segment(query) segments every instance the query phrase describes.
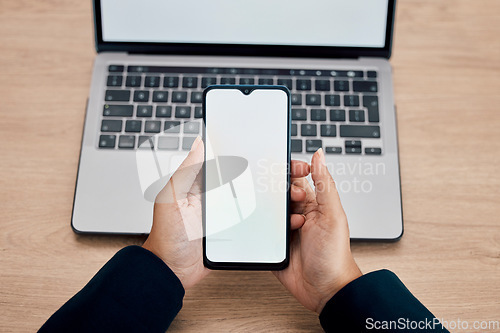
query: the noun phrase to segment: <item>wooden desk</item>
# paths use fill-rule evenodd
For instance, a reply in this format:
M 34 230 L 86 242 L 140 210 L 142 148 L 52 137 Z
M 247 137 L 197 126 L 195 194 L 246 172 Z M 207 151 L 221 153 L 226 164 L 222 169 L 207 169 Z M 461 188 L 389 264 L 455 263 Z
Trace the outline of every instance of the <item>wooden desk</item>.
M 438 316 L 450 320 L 500 320 L 500 93 L 500 0 L 440 0 L 405 0 L 398 3 L 393 63 L 398 116 L 405 226 L 405 234 L 400 242 L 391 244 L 358 243 L 353 245 L 353 252 L 360 267 L 365 272 L 385 267 L 395 271 L 414 294 Z M 0 311 L 0 331 L 13 332 L 34 331 L 59 307 L 85 284 L 118 249 L 130 244 L 142 244 L 144 237 L 78 236 L 69 228 L 85 108 L 94 54 L 90 1 L 49 1 L 3 0 L 0 4 Z M 183 309 L 172 325 L 172 331 L 320 331 L 317 316 L 301 307 L 270 273 L 215 272 L 186 295 Z

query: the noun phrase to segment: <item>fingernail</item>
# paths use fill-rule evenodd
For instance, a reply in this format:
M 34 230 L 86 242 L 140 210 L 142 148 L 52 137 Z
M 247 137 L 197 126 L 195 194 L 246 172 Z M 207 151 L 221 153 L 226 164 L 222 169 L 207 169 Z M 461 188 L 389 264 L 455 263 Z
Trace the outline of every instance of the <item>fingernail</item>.
M 321 161 L 322 165 L 326 166 L 326 162 L 324 152 L 322 148 L 319 148 L 318 151 L 317 151 L 320 158 L 320 163 Z
M 201 137 L 198 135 L 194 141 L 193 143 L 190 151 L 192 151 L 196 150 L 201 140 Z

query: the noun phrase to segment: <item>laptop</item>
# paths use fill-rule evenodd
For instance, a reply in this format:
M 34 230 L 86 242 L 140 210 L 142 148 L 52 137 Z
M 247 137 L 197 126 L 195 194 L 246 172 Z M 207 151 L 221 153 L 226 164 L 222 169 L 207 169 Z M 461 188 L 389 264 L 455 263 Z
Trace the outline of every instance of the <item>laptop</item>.
M 78 233 L 148 234 L 151 228 L 154 198 L 187 154 L 194 139 L 201 133 L 202 93 L 206 86 L 224 84 L 284 85 L 291 91 L 292 109 L 292 158 L 307 161 L 318 148 L 324 148 L 328 167 L 334 177 L 348 218 L 351 238 L 373 240 L 397 240 L 402 236 L 403 228 L 396 122 L 390 59 L 395 7 L 395 0 L 272 0 L 234 1 L 94 0 L 96 55 L 86 112 L 71 226 Z M 259 128 L 254 128 L 254 135 L 259 135 Z M 227 118 L 227 122 L 243 120 Z

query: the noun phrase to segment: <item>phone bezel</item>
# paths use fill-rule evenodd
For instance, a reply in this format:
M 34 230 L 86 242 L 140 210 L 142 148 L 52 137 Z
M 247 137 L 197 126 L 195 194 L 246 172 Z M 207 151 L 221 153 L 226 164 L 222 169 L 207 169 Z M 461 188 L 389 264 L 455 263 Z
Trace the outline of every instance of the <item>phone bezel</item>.
M 205 177 L 203 177 L 202 194 L 202 212 L 203 234 L 203 263 L 207 268 L 215 270 L 280 270 L 284 269 L 288 266 L 290 258 L 290 215 L 289 211 L 290 199 L 291 156 L 291 94 L 287 87 L 276 85 L 263 86 L 259 85 L 214 85 L 206 88 L 203 92 L 203 106 L 202 104 L 203 114 L 202 139 L 206 145 L 206 101 L 207 93 L 212 90 L 239 90 L 244 94 L 243 90 L 247 89 L 251 89 L 250 95 L 254 90 L 281 90 L 285 92 L 287 96 L 287 177 L 286 228 L 286 253 L 285 258 L 282 262 L 276 263 L 256 263 L 234 262 L 214 262 L 208 259 L 206 255 L 206 197 L 205 199 L 206 186 Z M 203 163 L 202 171 L 204 176 L 206 171 L 205 167 L 206 163 Z M 206 149 L 204 155 L 204 161 L 206 161 Z

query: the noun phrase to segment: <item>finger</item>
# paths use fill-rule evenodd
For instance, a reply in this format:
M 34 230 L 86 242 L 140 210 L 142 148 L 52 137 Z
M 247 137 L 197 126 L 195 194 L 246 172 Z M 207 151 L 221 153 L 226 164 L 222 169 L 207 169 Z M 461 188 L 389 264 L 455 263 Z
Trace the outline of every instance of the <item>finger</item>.
M 292 208 L 292 213 L 306 214 L 305 207 L 311 204 L 315 204 L 316 200 L 315 194 L 309 182 L 306 178 L 298 178 L 293 180 L 293 185 L 305 191 L 306 196 L 304 200 L 300 201 L 293 201 Z
M 291 178 L 299 178 L 306 177 L 310 172 L 310 167 L 308 163 L 301 161 L 296 160 L 292 160 L 291 163 Z
M 188 155 L 173 175 L 171 181 L 172 179 L 175 183 L 176 190 L 180 192 L 188 192 L 191 188 L 194 183 L 196 178 L 198 175 L 203 163 L 204 155 L 204 146 L 202 141 L 200 137 L 198 136 L 193 143 L 191 150 Z
M 188 199 L 191 199 L 198 200 L 201 198 L 202 186 L 203 172 L 199 172 L 188 194 Z
M 291 200 L 294 201 L 302 201 L 306 199 L 306 194 L 305 190 L 297 186 L 292 184 L 290 190 L 291 194 L 290 192 Z
M 193 143 L 191 150 L 186 158 L 172 176 L 165 187 L 160 192 L 155 201 L 166 202 L 175 201 L 184 199 L 190 191 L 198 175 L 203 164 L 204 156 L 204 146 L 199 135 Z
M 297 187 L 305 191 L 306 195 L 307 198 L 316 196 L 308 180 L 307 179 L 302 177 L 303 178 L 297 178 L 292 180 L 292 185 Z
M 305 222 L 305 216 L 301 214 L 292 214 L 290 218 L 291 225 L 291 229 L 294 230 L 296 230 L 302 227 Z
M 315 186 L 316 202 L 321 206 L 332 209 L 336 213 L 344 213 L 335 183 L 326 165 L 325 158 L 322 148 L 321 148 L 312 156 L 311 169 L 311 174 Z

